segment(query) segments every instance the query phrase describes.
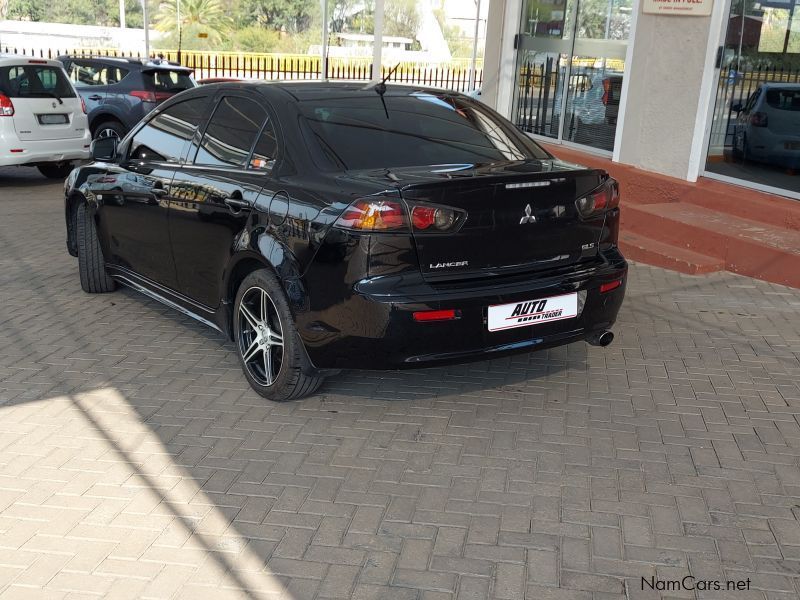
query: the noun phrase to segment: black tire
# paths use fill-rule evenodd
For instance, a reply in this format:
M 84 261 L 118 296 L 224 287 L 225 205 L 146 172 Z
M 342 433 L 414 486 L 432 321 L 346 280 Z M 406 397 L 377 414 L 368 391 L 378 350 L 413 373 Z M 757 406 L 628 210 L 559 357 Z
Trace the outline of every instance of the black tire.
M 72 170 L 73 166 L 71 162 L 67 162 L 65 163 L 50 163 L 39 165 L 37 167 L 41 174 L 47 178 L 52 179 L 58 179 L 62 180 L 66 178 Z
M 118 121 L 111 120 L 102 122 L 95 127 L 92 134 L 93 139 L 98 139 L 102 137 L 111 137 L 115 135 L 118 141 L 122 139 L 127 134 L 127 130 L 123 124 Z
M 95 224 L 89 212 L 86 204 L 82 201 L 77 208 L 76 228 L 80 279 L 82 289 L 88 293 L 106 293 L 116 290 L 116 282 L 106 273 L 105 262 L 97 234 Z
M 242 369 L 251 387 L 262 397 L 278 402 L 293 400 L 310 395 L 321 386 L 324 377 L 307 375 L 303 371 L 307 364 L 307 358 L 284 293 L 275 276 L 266 269 L 260 269 L 247 276 L 237 290 L 233 319 L 234 339 Z M 245 360 L 249 349 L 251 359 Z

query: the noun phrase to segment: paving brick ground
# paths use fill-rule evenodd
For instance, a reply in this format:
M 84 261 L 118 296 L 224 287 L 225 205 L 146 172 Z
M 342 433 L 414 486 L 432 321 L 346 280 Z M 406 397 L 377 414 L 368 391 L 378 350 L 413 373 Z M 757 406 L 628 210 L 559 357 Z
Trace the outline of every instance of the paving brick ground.
M 80 292 L 76 262 L 66 254 L 59 187 L 27 171 L 0 172 L 0 598 L 201 598 L 516 599 L 630 600 L 663 596 L 642 586 L 641 578 L 750 581 L 750 591 L 697 593 L 698 597 L 795 599 L 800 591 L 800 292 L 727 274 L 696 278 L 635 265 L 614 344 L 605 350 L 580 344 L 516 358 L 411 372 L 350 372 L 328 382 L 314 398 L 283 405 L 268 404 L 248 390 L 229 344 L 212 331 L 131 291 L 91 297 Z M 694 592 L 671 590 L 663 597 L 694 597 Z

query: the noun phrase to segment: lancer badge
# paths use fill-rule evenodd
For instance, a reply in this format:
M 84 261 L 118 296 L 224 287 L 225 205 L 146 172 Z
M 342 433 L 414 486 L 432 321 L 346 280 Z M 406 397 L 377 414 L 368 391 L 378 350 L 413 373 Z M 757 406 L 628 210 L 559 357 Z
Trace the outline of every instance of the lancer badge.
M 520 225 L 525 224 L 531 224 L 536 222 L 536 217 L 532 213 L 532 209 L 530 204 L 527 204 L 525 208 L 525 215 L 521 218 L 519 223 Z

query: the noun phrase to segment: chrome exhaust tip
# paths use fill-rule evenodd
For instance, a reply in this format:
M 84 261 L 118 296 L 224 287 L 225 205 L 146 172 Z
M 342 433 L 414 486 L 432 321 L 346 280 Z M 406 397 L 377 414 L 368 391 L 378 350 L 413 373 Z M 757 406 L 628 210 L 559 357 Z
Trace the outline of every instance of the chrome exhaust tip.
M 596 346 L 605 347 L 611 344 L 614 338 L 613 332 L 607 330 L 602 332 L 594 334 L 588 337 L 586 341 L 590 344 Z

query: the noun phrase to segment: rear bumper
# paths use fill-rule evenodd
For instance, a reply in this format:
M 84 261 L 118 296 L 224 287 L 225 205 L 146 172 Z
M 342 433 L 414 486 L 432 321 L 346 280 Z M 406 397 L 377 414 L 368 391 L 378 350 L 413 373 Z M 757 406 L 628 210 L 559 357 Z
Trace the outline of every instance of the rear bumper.
M 26 165 L 70 161 L 89 160 L 91 137 L 87 129 L 82 137 L 58 140 L 21 141 L 14 132 L 0 132 L 0 166 Z M 21 152 L 14 152 L 10 150 L 21 150 Z
M 395 286 L 395 290 L 384 294 L 383 282 L 359 284 L 349 299 L 324 314 L 307 313 L 298 324 L 310 360 L 316 368 L 401 369 L 480 360 L 552 347 L 583 340 L 612 326 L 623 301 L 627 276 L 627 262 L 616 249 L 607 253 L 604 262 L 589 269 L 555 277 L 518 279 L 497 285 L 477 284 L 432 288 Z M 580 309 L 578 317 L 489 333 L 486 322 L 487 306 L 526 301 L 569 293 L 578 292 Z M 455 321 L 417 322 L 413 320 L 413 311 L 457 309 L 461 316 Z M 622 285 L 607 293 L 600 294 L 599 285 L 622 278 Z

